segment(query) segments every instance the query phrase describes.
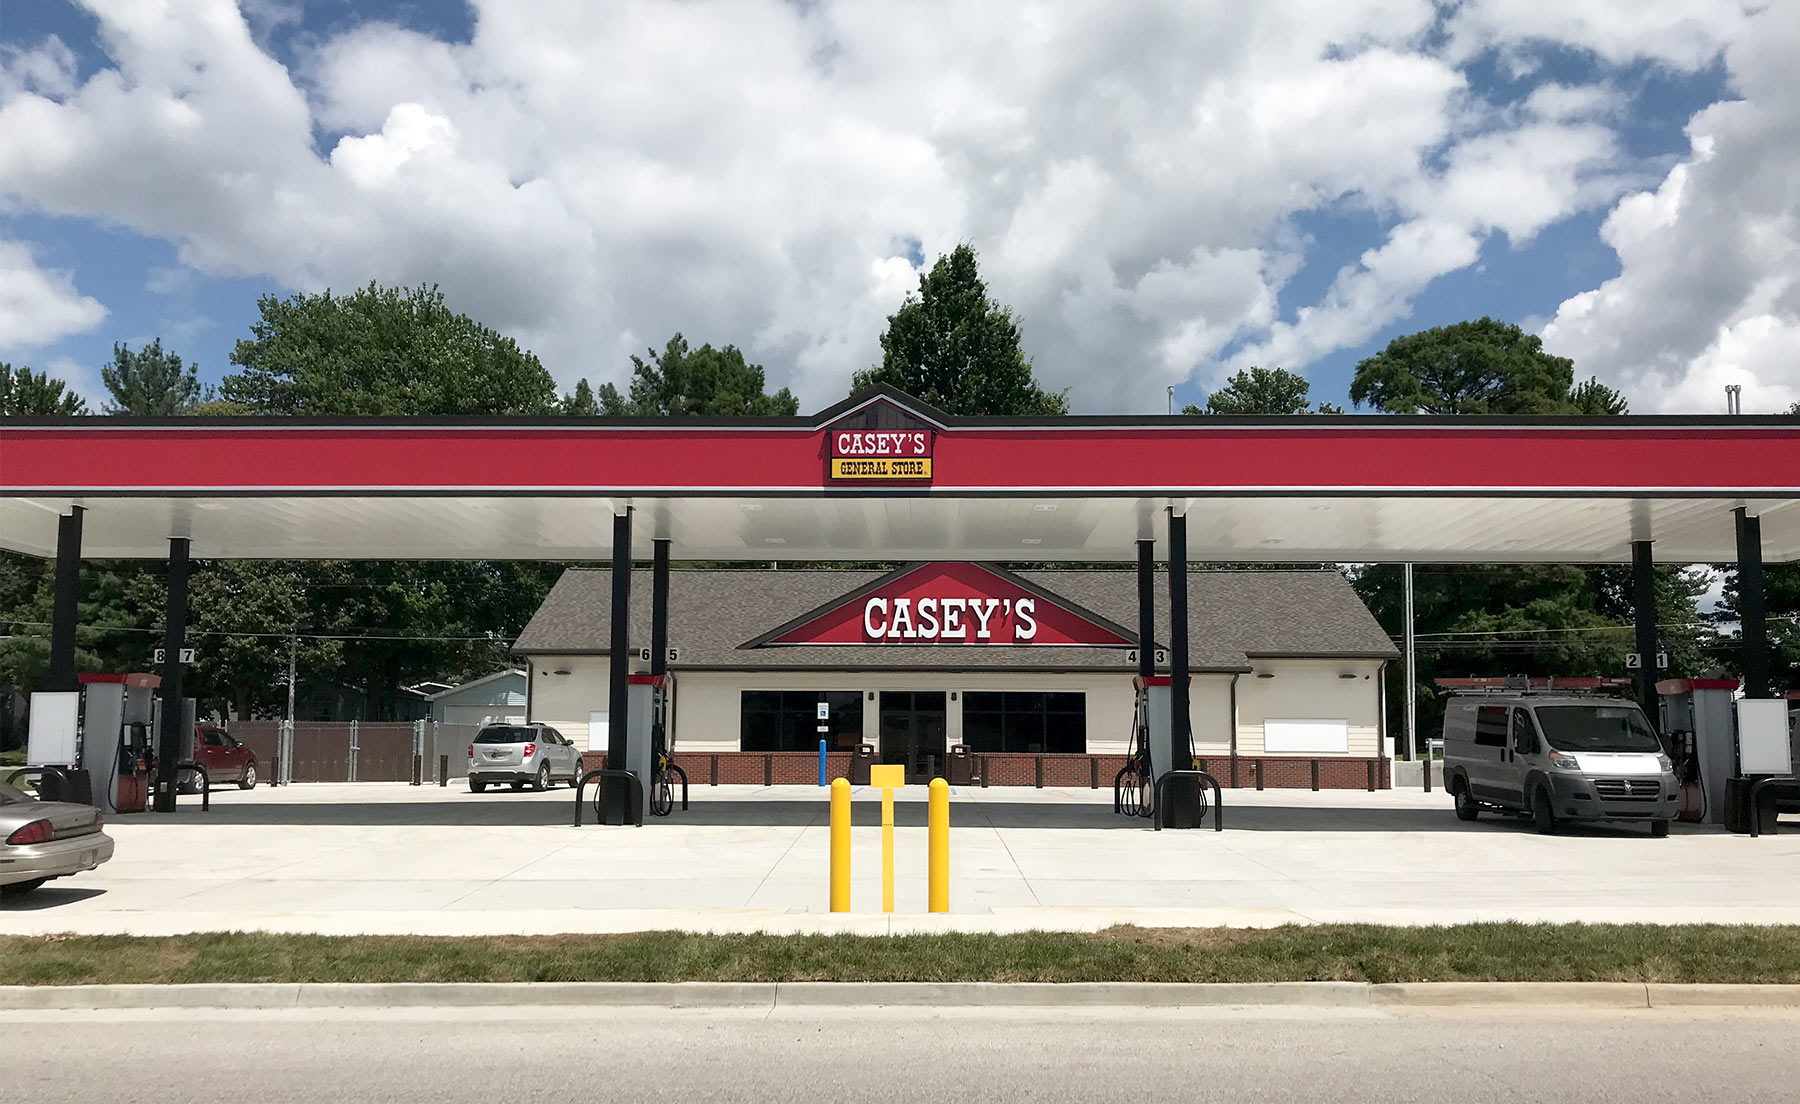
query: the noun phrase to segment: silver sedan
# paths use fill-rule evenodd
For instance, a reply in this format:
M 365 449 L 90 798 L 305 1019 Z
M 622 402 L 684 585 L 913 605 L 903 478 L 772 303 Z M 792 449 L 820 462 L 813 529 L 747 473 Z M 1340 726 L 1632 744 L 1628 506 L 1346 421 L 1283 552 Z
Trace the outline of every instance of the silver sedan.
M 113 857 L 114 841 L 102 831 L 103 821 L 99 810 L 88 805 L 40 801 L 11 786 L 0 782 L 0 895 L 11 897 L 31 892 L 51 879 L 93 869 Z

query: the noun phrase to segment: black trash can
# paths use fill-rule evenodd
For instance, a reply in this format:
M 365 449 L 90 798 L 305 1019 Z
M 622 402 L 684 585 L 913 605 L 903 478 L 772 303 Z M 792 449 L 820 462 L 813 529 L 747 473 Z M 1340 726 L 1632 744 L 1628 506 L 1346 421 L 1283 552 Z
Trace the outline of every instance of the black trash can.
M 971 753 L 968 747 L 960 744 L 950 749 L 947 761 L 947 782 L 953 786 L 978 786 L 982 785 L 980 760 Z
M 1750 804 L 1751 789 L 1762 776 L 1728 778 L 1726 782 L 1724 826 L 1733 833 L 1748 833 L 1751 829 L 1752 817 L 1756 817 L 1756 829 L 1759 834 L 1775 833 L 1778 812 L 1776 793 L 1766 789 L 1757 802 L 1758 807 L 1753 811 Z
M 849 781 L 854 786 L 870 786 L 870 768 L 876 762 L 877 756 L 876 750 L 873 746 L 864 744 L 854 749 L 849 770 Z

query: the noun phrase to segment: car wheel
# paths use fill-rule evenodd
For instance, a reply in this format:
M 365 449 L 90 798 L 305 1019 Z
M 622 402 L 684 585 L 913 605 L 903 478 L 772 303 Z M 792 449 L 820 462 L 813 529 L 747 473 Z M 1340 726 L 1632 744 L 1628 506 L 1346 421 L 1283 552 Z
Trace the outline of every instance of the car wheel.
M 257 783 L 257 775 L 255 762 L 250 762 L 244 769 L 243 774 L 237 784 L 241 790 L 253 790 Z
M 485 781 L 477 780 L 471 780 L 469 784 L 470 792 L 478 794 L 484 792 L 487 785 Z
M 550 772 L 548 763 L 544 763 L 539 767 L 533 786 L 535 792 L 546 792 L 550 787 Z
M 1534 823 L 1539 834 L 1546 835 L 1556 834 L 1558 826 L 1551 795 L 1548 789 L 1540 785 L 1534 793 L 1531 806 Z
M 1652 838 L 1665 838 L 1669 836 L 1671 829 L 1671 821 L 1665 819 L 1651 822 L 1650 827 L 1650 834 Z
M 1480 811 L 1479 805 L 1472 796 L 1465 781 L 1458 779 L 1453 783 L 1453 792 L 1455 812 L 1459 820 L 1470 822 L 1477 820 Z
M 41 887 L 49 879 L 39 878 L 26 881 L 11 883 L 0 887 L 0 895 L 8 897 L 16 897 L 25 895 Z

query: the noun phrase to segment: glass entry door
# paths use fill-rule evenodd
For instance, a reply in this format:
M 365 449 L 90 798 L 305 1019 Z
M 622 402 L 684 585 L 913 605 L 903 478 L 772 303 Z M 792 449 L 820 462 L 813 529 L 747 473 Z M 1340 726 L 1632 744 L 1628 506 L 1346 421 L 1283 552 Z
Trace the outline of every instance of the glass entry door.
M 884 764 L 905 764 L 908 784 L 922 784 L 946 769 L 947 739 L 947 697 L 945 692 L 883 691 L 880 696 L 880 758 Z

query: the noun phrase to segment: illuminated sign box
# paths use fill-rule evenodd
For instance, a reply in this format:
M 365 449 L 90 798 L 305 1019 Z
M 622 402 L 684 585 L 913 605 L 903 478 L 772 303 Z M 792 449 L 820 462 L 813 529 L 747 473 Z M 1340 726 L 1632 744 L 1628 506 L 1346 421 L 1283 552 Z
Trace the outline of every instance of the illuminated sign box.
M 829 432 L 828 478 L 835 481 L 870 481 L 929 482 L 932 477 L 932 452 L 935 433 L 929 429 L 840 429 Z

